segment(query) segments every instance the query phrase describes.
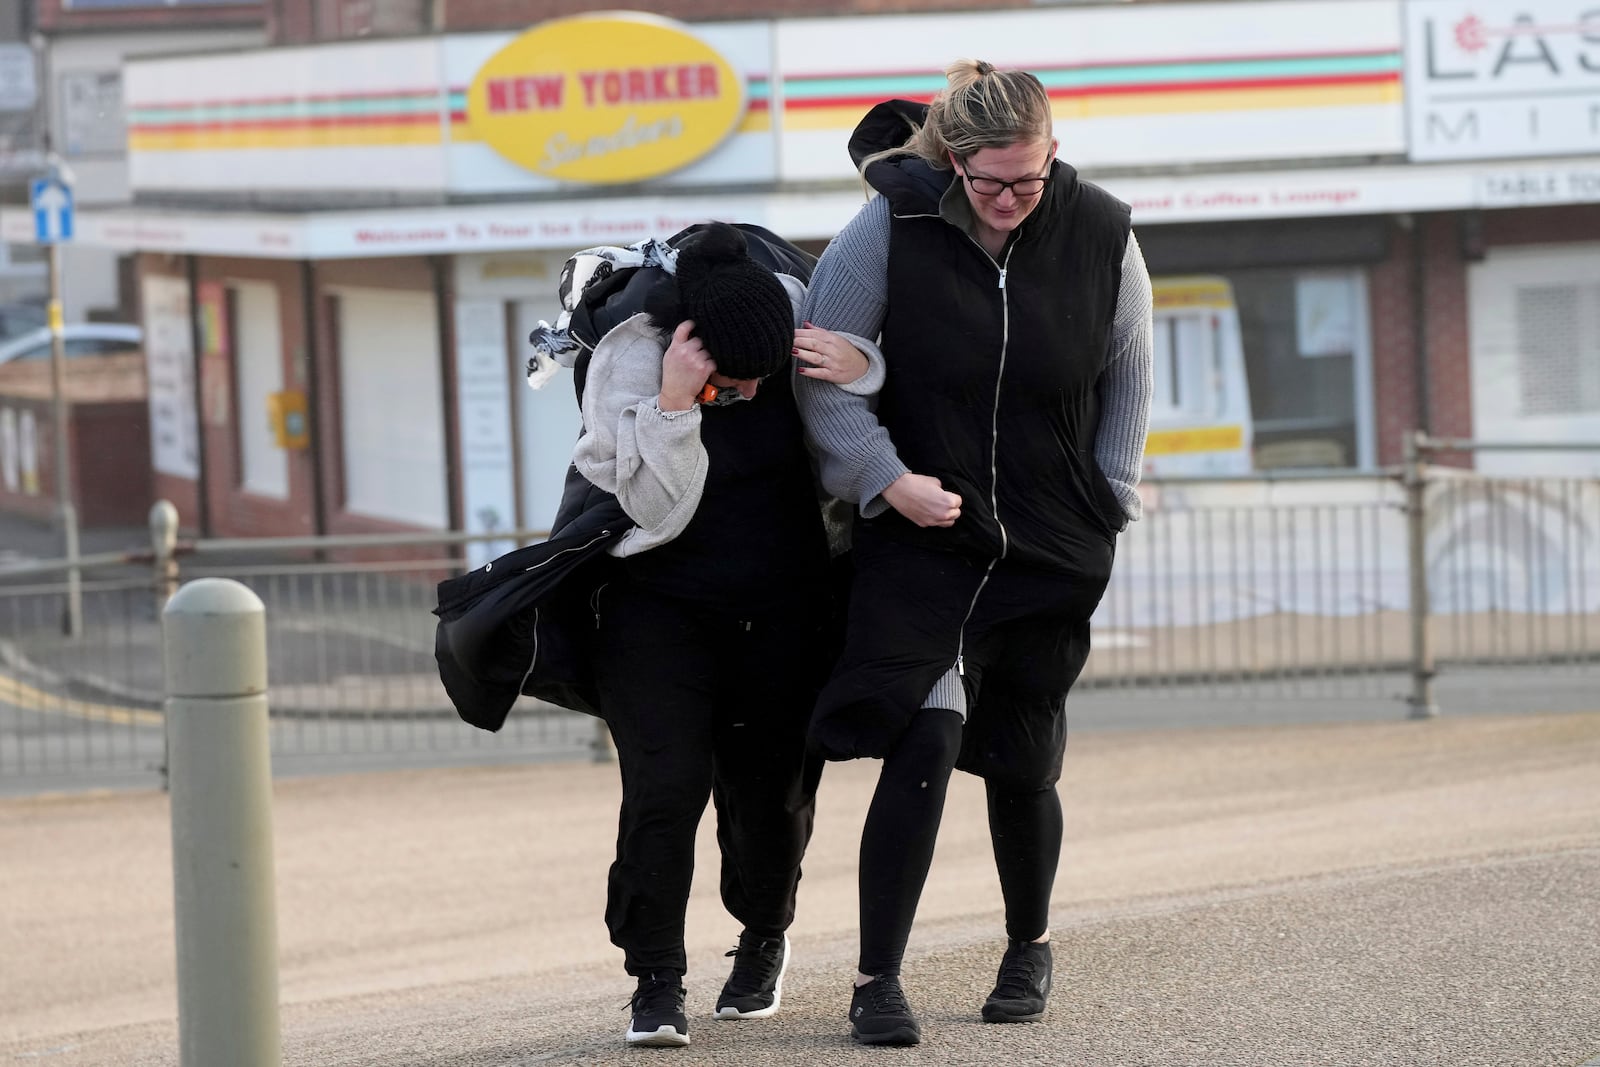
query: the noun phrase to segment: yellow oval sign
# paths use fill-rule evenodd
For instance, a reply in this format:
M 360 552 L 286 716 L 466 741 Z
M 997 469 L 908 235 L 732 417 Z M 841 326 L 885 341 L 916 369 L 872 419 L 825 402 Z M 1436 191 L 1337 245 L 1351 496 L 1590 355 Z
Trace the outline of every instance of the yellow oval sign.
M 615 13 L 601 16 L 579 16 L 546 22 L 511 41 L 479 69 L 468 92 L 467 113 L 473 130 L 504 157 L 525 168 L 557 179 L 598 183 L 634 182 L 674 171 L 707 154 L 733 130 L 745 108 L 744 80 L 723 57 L 676 22 L 645 14 Z

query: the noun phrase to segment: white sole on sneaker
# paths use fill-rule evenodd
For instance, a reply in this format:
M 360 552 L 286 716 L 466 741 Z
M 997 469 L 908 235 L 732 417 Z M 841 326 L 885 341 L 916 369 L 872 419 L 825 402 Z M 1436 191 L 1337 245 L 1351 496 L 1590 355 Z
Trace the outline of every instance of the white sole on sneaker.
M 658 1028 L 655 1032 L 637 1032 L 629 1028 L 626 1033 L 626 1040 L 629 1045 L 643 1047 L 682 1047 L 690 1045 L 690 1036 L 686 1033 L 680 1034 L 675 1027 L 669 1025 Z
M 791 948 L 788 936 L 785 932 L 784 939 L 783 957 L 774 987 L 772 1004 L 763 1008 L 743 1013 L 731 1006 L 717 1009 L 713 1017 L 717 1020 L 743 1020 L 767 1018 L 777 1013 L 781 1006 L 781 996 L 783 985 L 783 979 L 791 958 Z

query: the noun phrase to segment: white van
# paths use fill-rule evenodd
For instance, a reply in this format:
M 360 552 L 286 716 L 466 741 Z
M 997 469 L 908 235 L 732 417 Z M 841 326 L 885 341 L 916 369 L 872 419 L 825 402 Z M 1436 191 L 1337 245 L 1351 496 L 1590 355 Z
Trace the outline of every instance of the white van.
M 1252 468 L 1252 422 L 1238 314 L 1230 282 L 1214 275 L 1153 278 L 1154 312 L 1154 389 L 1145 459 L 1146 475 L 1157 477 L 1248 473 Z

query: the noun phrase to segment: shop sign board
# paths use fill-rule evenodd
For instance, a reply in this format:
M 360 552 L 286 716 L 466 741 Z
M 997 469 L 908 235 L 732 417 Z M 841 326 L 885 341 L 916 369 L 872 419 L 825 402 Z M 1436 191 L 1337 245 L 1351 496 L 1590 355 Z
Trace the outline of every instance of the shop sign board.
M 1405 0 L 1405 76 L 1410 159 L 1421 161 L 1544 156 L 1600 153 L 1600 8 L 1588 0 Z
M 468 91 L 467 113 L 472 129 L 499 154 L 524 169 L 558 180 L 594 183 L 633 183 L 672 172 L 710 153 L 735 129 L 745 109 L 744 79 L 723 56 L 683 26 L 664 18 L 629 12 L 551 20 L 513 39 L 479 68 Z
M 0 42 L 0 112 L 12 112 L 27 111 L 35 106 L 37 99 L 35 68 L 37 60 L 31 48 L 25 44 L 14 42 Z
M 195 358 L 189 321 L 189 286 L 182 277 L 147 275 L 142 282 L 144 345 L 148 376 L 152 466 L 158 472 L 184 478 L 197 479 L 199 467 L 199 431 L 194 392 Z

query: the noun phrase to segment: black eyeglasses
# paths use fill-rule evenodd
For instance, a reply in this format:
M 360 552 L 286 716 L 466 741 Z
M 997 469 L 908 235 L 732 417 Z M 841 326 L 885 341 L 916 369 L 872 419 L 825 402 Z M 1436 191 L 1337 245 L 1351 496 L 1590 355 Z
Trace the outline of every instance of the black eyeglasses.
M 1044 189 L 1048 181 L 1048 177 L 1032 177 L 1009 181 L 1004 181 L 990 177 L 978 176 L 963 173 L 962 176 L 974 193 L 988 197 L 997 196 L 1006 189 L 1010 189 L 1014 196 L 1021 198 L 1037 195 Z

